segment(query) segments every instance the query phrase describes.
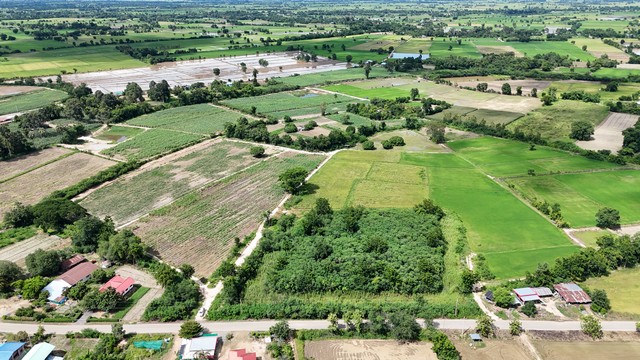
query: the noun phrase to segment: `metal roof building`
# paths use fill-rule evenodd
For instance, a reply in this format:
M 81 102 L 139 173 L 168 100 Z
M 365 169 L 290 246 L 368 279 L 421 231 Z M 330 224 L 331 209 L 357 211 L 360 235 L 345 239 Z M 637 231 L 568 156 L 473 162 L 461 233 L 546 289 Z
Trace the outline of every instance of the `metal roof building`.
M 535 302 L 539 302 L 542 300 L 539 296 L 533 289 L 529 288 L 518 288 L 513 290 L 513 292 L 516 296 L 517 301 L 522 305 L 523 305 L 527 302 L 531 301 Z
M 538 287 L 534 288 L 530 288 L 540 297 L 545 297 L 552 296 L 553 294 L 552 290 L 547 287 Z
M 575 283 L 561 283 L 554 285 L 554 288 L 563 300 L 571 304 L 580 304 L 591 303 L 591 299 L 587 293 Z
M 19 358 L 23 354 L 24 350 L 25 342 L 6 342 L 1 344 L 0 345 L 0 360 L 14 360 Z
M 46 360 L 50 359 L 50 355 L 55 348 L 55 346 L 46 342 L 42 342 L 37 344 L 31 348 L 31 350 L 24 356 L 22 360 Z

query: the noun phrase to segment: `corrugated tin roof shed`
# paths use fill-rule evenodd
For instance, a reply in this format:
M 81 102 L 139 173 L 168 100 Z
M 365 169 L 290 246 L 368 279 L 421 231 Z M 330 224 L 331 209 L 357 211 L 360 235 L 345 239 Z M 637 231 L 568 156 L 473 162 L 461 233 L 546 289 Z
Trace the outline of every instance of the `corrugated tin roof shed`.
M 81 255 L 78 254 L 62 262 L 61 267 L 63 271 L 66 271 L 79 264 L 85 261 L 86 259 Z
M 518 288 L 513 290 L 513 291 L 516 295 L 522 302 L 535 301 L 541 301 L 540 297 L 539 297 L 533 289 L 529 288 Z
M 471 335 L 470 333 L 470 338 L 474 341 L 482 341 L 482 339 L 480 335 L 476 333 L 472 333 Z
M 61 275 L 57 278 L 65 281 L 72 286 L 83 280 L 93 273 L 93 272 L 99 268 L 95 264 L 88 262 L 84 262 L 74 267 Z
M 55 346 L 46 342 L 42 342 L 32 347 L 32 349 L 24 356 L 22 360 L 46 360 L 47 358 L 55 348 Z
M 569 303 L 576 303 L 578 304 L 591 303 L 591 299 L 587 293 L 575 283 L 561 283 L 554 285 L 554 288 L 562 298 L 564 300 Z
M 21 342 L 5 342 L 7 343 L 0 344 L 0 360 L 8 360 L 12 358 L 15 352 L 16 352 L 24 347 L 25 343 Z
M 537 295 L 541 297 L 552 296 L 553 294 L 553 292 L 547 287 L 538 287 L 534 288 L 531 288 Z

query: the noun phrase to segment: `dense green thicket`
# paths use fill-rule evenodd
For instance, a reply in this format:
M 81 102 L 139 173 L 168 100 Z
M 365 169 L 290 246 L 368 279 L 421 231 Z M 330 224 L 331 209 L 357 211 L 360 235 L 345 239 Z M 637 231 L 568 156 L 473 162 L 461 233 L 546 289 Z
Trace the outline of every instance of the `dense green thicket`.
M 409 97 L 401 97 L 394 100 L 389 100 L 376 98 L 372 99 L 370 103 L 351 103 L 347 105 L 347 111 L 362 116 L 375 120 L 386 120 L 404 117 L 412 118 L 416 116 L 423 117 L 441 112 L 453 106 L 445 101 L 436 100 L 431 98 L 425 98 L 421 100 L 421 106 L 409 106 Z

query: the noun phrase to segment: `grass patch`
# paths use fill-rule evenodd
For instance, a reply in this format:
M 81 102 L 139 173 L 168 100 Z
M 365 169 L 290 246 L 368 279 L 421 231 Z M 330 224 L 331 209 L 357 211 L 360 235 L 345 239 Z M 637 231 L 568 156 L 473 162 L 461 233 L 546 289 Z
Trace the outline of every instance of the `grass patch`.
M 250 102 L 243 98 L 223 101 L 222 103 L 232 108 L 245 112 L 250 112 L 252 107 L 256 107 L 257 113 L 267 115 L 274 113 L 289 111 L 292 113 L 297 109 L 303 109 L 314 108 L 316 113 L 320 113 L 320 106 L 325 103 L 329 109 L 331 104 L 342 103 L 352 102 L 355 99 L 341 95 L 319 94 L 311 93 L 304 91 L 299 92 L 279 93 L 253 97 Z
M 14 228 L 10 229 L 0 232 L 0 248 L 2 248 L 18 242 L 24 240 L 28 239 L 36 235 L 37 231 L 34 227 L 28 227 L 24 228 Z
M 98 139 L 113 142 L 115 142 L 123 138 L 129 139 L 143 132 L 145 129 L 123 126 L 119 126 L 115 125 L 110 127 L 106 130 L 100 133 L 95 137 Z
M 525 115 L 524 114 L 512 112 L 494 110 L 484 109 L 479 109 L 465 114 L 468 116 L 474 116 L 479 121 L 483 120 L 488 124 L 501 124 L 505 125 L 510 123 Z
M 116 156 L 124 158 L 128 160 L 140 160 L 152 158 L 161 155 L 169 153 L 194 144 L 205 139 L 202 135 L 193 134 L 167 130 L 161 129 L 151 129 L 140 134 L 132 139 L 121 143 L 110 149 L 103 150 L 101 154 L 112 156 Z
M 604 230 L 595 230 L 593 231 L 579 231 L 573 232 L 573 235 L 582 241 L 586 246 L 593 247 L 598 247 L 597 240 L 601 237 L 608 235 L 612 235 L 612 233 L 608 231 Z
M 640 268 L 637 267 L 632 269 L 624 269 L 613 271 L 609 276 L 589 279 L 583 284 L 592 289 L 602 289 L 606 291 L 612 307 L 612 310 L 618 313 L 627 313 L 636 315 L 640 315 L 640 304 L 637 300 L 640 295 L 640 284 L 637 280 L 640 275 Z
M 363 68 L 351 68 L 349 69 L 330 71 L 319 73 L 308 74 L 296 76 L 292 76 L 280 78 L 273 78 L 285 84 L 298 86 L 302 87 L 316 85 L 345 81 L 362 80 L 366 79 Z M 372 67 L 369 77 L 373 78 L 395 76 L 384 69 L 380 67 Z
M 68 97 L 68 94 L 62 91 L 46 89 L 42 88 L 37 90 L 21 94 L 0 97 L 0 115 L 26 111 L 36 109 L 58 101 L 60 101 Z
M 122 308 L 115 313 L 114 312 L 113 318 L 119 320 L 123 318 L 131 309 L 150 289 L 145 287 L 139 286 L 135 291 L 125 302 Z

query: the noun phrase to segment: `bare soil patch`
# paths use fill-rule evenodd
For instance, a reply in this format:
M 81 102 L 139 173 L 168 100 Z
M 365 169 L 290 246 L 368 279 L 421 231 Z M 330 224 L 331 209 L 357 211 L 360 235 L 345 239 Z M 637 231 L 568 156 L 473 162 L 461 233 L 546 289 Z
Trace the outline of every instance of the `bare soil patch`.
M 622 131 L 634 125 L 638 120 L 638 115 L 634 115 L 621 113 L 615 113 L 611 112 L 608 116 L 596 129 L 594 133 L 594 140 L 588 141 L 578 141 L 575 143 L 583 149 L 592 150 L 598 150 L 605 149 L 616 152 L 622 148 L 624 138 L 622 134 Z
M 41 87 L 21 86 L 0 86 L 0 96 L 4 96 L 20 94 L 38 90 L 39 90 L 43 89 Z
M 505 332 L 499 331 L 496 338 L 484 338 L 481 344 L 474 343 L 470 340 L 468 331 L 446 331 L 452 341 L 461 355 L 462 359 L 493 360 L 532 360 L 533 357 L 520 338 L 513 337 Z
M 625 64 L 620 64 L 615 68 L 626 69 L 640 69 L 640 64 L 633 64 L 623 63 Z
M 0 249 L 0 260 L 6 260 L 14 262 L 20 266 L 25 267 L 25 258 L 31 253 L 39 249 L 45 250 L 64 247 L 70 245 L 70 240 L 66 239 L 62 239 L 55 235 L 51 236 L 44 234 L 40 234 L 30 238 Z
M 271 357 L 267 354 L 266 345 L 263 341 L 251 338 L 248 332 L 233 332 L 233 339 L 224 341 L 219 354 L 218 359 L 228 359 L 231 350 L 240 349 L 246 349 L 248 353 L 255 352 L 258 358 L 267 359 L 271 359 Z M 215 331 L 215 329 L 207 329 L 211 331 Z
M 514 53 L 517 57 L 523 57 L 524 55 L 511 46 L 476 46 L 477 50 L 482 54 L 502 54 L 510 52 Z
M 305 357 L 312 358 L 316 360 L 411 360 L 438 359 L 431 349 L 433 344 L 424 342 L 405 344 L 399 344 L 398 342 L 389 340 L 324 340 L 320 341 L 312 341 L 305 344 Z
M 629 55 L 621 51 L 602 52 L 594 51 L 589 51 L 594 57 L 599 58 L 604 54 L 608 55 L 609 59 L 615 60 L 623 63 L 627 63 L 629 61 L 630 57 Z
M 608 342 L 580 341 L 565 342 L 555 341 L 534 341 L 533 343 L 543 359 L 550 360 L 579 359 L 589 360 L 604 359 L 621 359 L 628 360 L 640 358 L 640 342 L 620 342 L 612 341 Z
M 16 296 L 10 298 L 4 299 L 0 299 L 0 317 L 7 315 L 13 314 L 16 310 L 22 307 L 30 306 L 30 301 L 24 299 L 20 299 Z
M 0 162 L 0 167 L 3 171 L 0 175 L 0 181 L 10 178 L 19 174 L 30 170 L 40 165 L 53 160 L 71 152 L 60 147 L 55 147 L 38 151 L 8 160 Z
M 114 162 L 98 157 L 82 153 L 77 153 L 37 169 L 19 177 L 0 184 L 0 217 L 12 207 L 14 202 L 21 202 L 25 204 L 34 204 L 55 190 L 59 190 L 76 183 L 83 179 L 93 175 L 102 170 L 114 164 Z

